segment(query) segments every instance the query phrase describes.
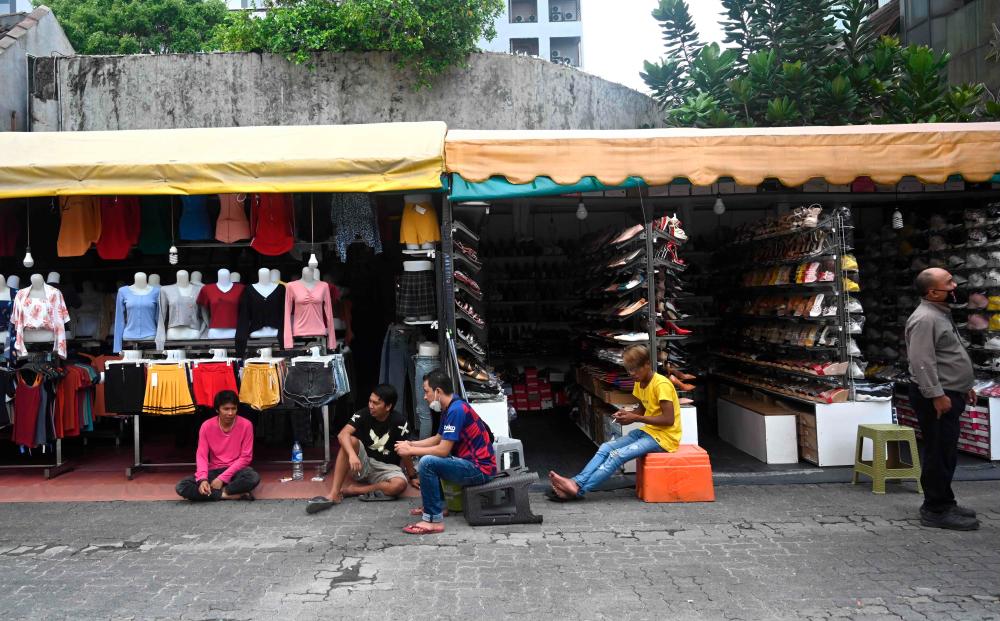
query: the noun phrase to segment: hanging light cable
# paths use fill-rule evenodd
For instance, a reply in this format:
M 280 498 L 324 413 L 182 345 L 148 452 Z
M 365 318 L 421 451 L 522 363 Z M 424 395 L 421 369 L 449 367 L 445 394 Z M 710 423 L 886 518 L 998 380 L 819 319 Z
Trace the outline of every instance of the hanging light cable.
M 311 245 L 311 253 L 307 263 L 310 268 L 314 269 L 318 268 L 319 263 L 315 253 L 315 241 L 314 218 L 314 194 L 310 194 L 310 215 L 311 237 L 310 243 Z
M 174 217 L 174 197 L 170 197 L 170 212 L 171 246 L 168 251 L 168 261 L 170 265 L 177 265 L 179 261 L 179 255 L 178 250 L 175 244 Z
M 30 203 L 26 201 L 26 212 L 27 234 L 26 253 L 22 262 L 25 268 L 30 268 L 34 266 L 34 261 L 31 253 L 30 240 Z

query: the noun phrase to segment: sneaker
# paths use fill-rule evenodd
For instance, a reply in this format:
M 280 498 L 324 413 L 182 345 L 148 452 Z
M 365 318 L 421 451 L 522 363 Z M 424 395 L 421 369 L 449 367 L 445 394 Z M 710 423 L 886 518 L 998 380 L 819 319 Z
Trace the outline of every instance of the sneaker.
M 848 338 L 848 355 L 852 357 L 858 357 L 862 356 L 862 353 L 856 342 L 853 338 Z
M 950 268 L 957 268 L 961 267 L 965 264 L 965 260 L 961 256 L 957 255 L 950 255 L 947 259 L 947 266 Z
M 851 317 L 848 323 L 848 332 L 853 335 L 857 335 L 862 333 L 862 323 L 855 318 Z
M 865 379 L 865 373 L 861 366 L 857 362 L 853 361 L 850 364 L 849 370 L 850 374 L 853 379 Z
M 989 271 L 986 276 L 986 286 L 993 287 L 1000 287 L 1000 271 L 994 269 Z
M 987 340 L 984 347 L 988 350 L 993 351 L 1000 351 L 1000 336 L 994 336 Z
M 985 276 L 982 273 L 976 272 L 971 274 L 966 281 L 969 286 L 976 288 L 981 288 L 985 286 L 986 282 Z M 956 283 L 960 285 L 965 283 L 958 282 L 959 276 L 952 276 Z
M 934 513 L 927 511 L 920 511 L 920 524 L 926 527 L 962 531 L 966 531 L 979 530 L 980 524 L 976 518 L 963 516 L 953 511 L 949 510 L 941 513 Z
M 842 257 L 842 269 L 846 271 L 858 271 L 859 267 L 857 260 L 852 254 L 847 254 Z
M 860 291 L 860 287 L 857 282 L 845 276 L 843 285 L 845 292 L 852 293 Z
M 987 220 L 985 212 L 983 210 L 975 209 L 967 209 L 964 214 L 965 225 L 969 228 L 986 224 Z
M 985 245 L 989 240 L 985 231 L 981 229 L 973 229 L 968 232 L 967 245 L 973 247 Z
M 821 316 L 823 309 L 822 305 L 824 298 L 824 294 L 820 293 L 815 296 L 815 300 L 812 305 L 808 312 L 809 317 L 817 317 Z
M 989 326 L 989 320 L 986 315 L 979 313 L 974 313 L 969 315 L 968 322 L 968 329 L 971 331 L 985 331 Z
M 822 315 L 824 317 L 833 317 L 837 315 L 838 309 L 837 305 L 835 303 L 827 305 L 823 308 Z
M 969 310 L 982 310 L 987 308 L 989 303 L 987 296 L 982 293 L 974 292 L 969 295 L 967 306 Z
M 856 298 L 848 296 L 847 307 L 848 313 L 855 314 L 860 314 L 864 312 L 860 301 Z
M 987 266 L 989 262 L 983 255 L 975 253 L 970 253 L 967 257 L 966 262 L 967 266 L 973 268 L 983 268 Z

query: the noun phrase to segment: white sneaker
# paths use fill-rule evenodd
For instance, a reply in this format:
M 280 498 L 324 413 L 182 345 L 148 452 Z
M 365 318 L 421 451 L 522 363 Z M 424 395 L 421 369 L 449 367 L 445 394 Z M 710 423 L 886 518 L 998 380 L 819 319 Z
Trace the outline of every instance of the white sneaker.
M 855 340 L 849 337 L 848 340 L 848 345 L 847 347 L 849 356 L 854 357 L 861 357 L 862 353 Z
M 809 317 L 817 317 L 821 316 L 823 309 L 822 305 L 824 298 L 824 294 L 821 293 L 816 295 L 815 301 L 813 305 L 809 311 Z
M 853 379 L 864 379 L 865 375 L 864 371 L 860 365 L 856 362 L 852 361 L 850 365 L 850 374 Z
M 986 283 L 986 279 L 983 274 L 976 272 L 969 275 L 967 282 L 971 287 L 976 288 L 984 287 Z M 957 284 L 963 284 L 958 282 L 957 277 L 955 280 Z
M 836 316 L 838 312 L 838 307 L 834 304 L 829 306 L 824 307 L 822 314 L 825 317 Z
M 1000 351 L 1000 336 L 989 338 L 985 344 L 985 349 L 993 351 Z
M 967 257 L 966 263 L 968 267 L 975 268 L 982 268 L 987 266 L 989 262 L 985 257 L 980 254 L 974 253 L 970 253 Z
M 849 334 L 856 335 L 862 333 L 862 324 L 854 318 L 850 318 L 848 326 L 848 330 Z
M 987 265 L 990 267 L 1000 267 L 1000 251 L 992 251 L 988 253 Z
M 860 314 L 864 312 L 862 305 L 858 299 L 850 296 L 848 296 L 847 309 L 849 313 L 856 314 Z
M 992 287 L 1000 287 L 1000 271 L 996 270 L 990 270 L 986 276 L 986 285 Z

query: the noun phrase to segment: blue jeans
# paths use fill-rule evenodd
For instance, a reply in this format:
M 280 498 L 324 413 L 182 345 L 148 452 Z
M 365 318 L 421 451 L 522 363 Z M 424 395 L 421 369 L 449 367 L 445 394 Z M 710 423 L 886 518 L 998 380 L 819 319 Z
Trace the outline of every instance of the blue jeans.
M 418 429 L 418 438 L 423 440 L 436 434 L 433 424 L 432 412 L 423 397 L 423 386 L 424 376 L 434 370 L 438 369 L 440 365 L 438 357 L 413 355 L 412 360 L 414 369 L 413 374 L 414 407 Z
M 593 490 L 615 473 L 626 463 L 643 455 L 655 452 L 664 452 L 663 448 L 650 435 L 639 429 L 635 429 L 623 437 L 602 444 L 595 455 L 580 473 L 572 478 L 579 486 L 578 496 L 583 496 L 588 492 Z
M 441 488 L 441 480 L 452 482 L 464 487 L 484 484 L 489 479 L 472 462 L 455 457 L 441 457 L 426 455 L 420 458 L 418 467 L 423 509 L 422 520 L 429 522 L 443 522 L 443 496 Z

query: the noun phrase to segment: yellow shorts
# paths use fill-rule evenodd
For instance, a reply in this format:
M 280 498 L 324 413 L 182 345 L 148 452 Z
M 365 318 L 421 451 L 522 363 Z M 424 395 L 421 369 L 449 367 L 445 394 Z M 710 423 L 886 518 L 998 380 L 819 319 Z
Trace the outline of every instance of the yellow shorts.
M 407 244 L 422 244 L 440 241 L 440 230 L 435 207 L 430 203 L 406 203 L 403 210 L 400 233 L 400 243 Z
M 249 363 L 244 367 L 239 396 L 240 401 L 259 411 L 275 407 L 281 403 L 281 385 L 280 376 L 277 365 L 268 363 Z
M 148 367 L 146 377 L 146 387 L 143 406 L 143 413 L 153 415 L 171 415 L 194 414 L 195 408 L 185 366 L 174 364 L 153 364 Z

